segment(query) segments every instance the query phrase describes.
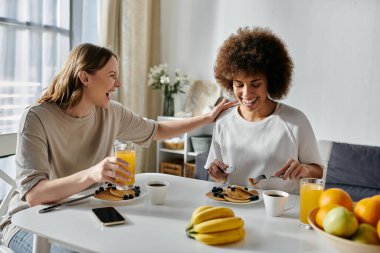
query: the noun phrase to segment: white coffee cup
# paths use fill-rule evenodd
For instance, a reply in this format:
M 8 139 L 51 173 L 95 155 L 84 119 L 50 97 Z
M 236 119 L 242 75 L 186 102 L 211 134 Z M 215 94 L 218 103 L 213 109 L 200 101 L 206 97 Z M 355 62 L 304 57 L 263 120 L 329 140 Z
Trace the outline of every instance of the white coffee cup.
M 292 207 L 285 208 L 286 205 L 289 199 L 289 195 L 287 192 L 276 190 L 268 190 L 263 192 L 263 195 L 265 207 L 267 215 L 272 216 L 281 216 L 285 210 L 286 211 L 287 211 L 291 209 Z
M 157 181 L 150 181 L 146 183 L 146 187 L 151 204 L 157 205 L 161 205 L 164 204 L 167 192 L 169 188 L 169 182 L 165 181 L 155 180 Z

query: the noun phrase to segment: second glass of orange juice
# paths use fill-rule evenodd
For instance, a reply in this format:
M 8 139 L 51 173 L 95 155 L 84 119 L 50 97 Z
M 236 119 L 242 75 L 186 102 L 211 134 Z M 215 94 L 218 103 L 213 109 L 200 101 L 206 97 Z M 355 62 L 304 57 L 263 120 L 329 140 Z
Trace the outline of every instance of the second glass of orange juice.
M 300 216 L 301 226 L 307 229 L 311 229 L 311 227 L 308 222 L 308 215 L 311 210 L 317 207 L 318 207 L 319 198 L 322 193 L 324 189 L 324 184 L 323 180 L 314 178 L 302 178 L 300 181 Z
M 130 176 L 118 171 L 118 174 L 131 179 L 130 181 L 125 181 L 117 179 L 115 180 L 125 185 L 124 189 L 131 189 L 134 187 L 135 181 L 135 153 L 134 144 L 130 142 L 126 143 L 118 144 L 114 146 L 114 152 L 116 157 L 121 159 L 128 163 L 130 167 L 125 167 L 120 164 L 118 164 L 131 173 L 131 175 Z

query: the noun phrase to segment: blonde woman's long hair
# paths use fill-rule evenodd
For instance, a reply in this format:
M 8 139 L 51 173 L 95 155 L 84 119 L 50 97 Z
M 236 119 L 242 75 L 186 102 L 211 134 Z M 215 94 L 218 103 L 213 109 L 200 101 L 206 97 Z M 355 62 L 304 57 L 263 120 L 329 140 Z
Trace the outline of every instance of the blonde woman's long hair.
M 84 86 L 79 77 L 80 72 L 84 71 L 91 74 L 104 67 L 111 57 L 113 56 L 117 59 L 117 55 L 110 50 L 104 47 L 100 47 L 89 43 L 84 43 L 74 48 L 70 53 L 64 65 L 59 73 L 54 77 L 46 91 L 37 101 L 37 103 L 49 102 L 58 104 L 61 108 L 65 110 L 78 104 L 82 98 L 83 92 L 83 86 Z

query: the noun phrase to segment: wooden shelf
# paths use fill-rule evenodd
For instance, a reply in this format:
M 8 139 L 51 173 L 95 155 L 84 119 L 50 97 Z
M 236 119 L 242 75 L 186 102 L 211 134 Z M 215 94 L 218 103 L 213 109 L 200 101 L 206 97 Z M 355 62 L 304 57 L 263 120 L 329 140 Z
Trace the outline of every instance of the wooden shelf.
M 165 152 L 179 154 L 184 154 L 184 149 L 179 150 L 175 150 L 163 148 L 158 149 L 162 152 Z
M 204 134 L 212 135 L 213 128 L 214 124 L 210 124 L 205 126 L 195 129 L 190 132 L 183 134 L 182 136 L 184 140 L 184 149 L 179 150 L 175 150 L 164 148 L 164 140 L 157 141 L 157 156 L 156 171 L 159 172 L 160 170 L 160 162 L 166 162 L 179 159 L 183 161 L 183 167 L 186 163 L 194 161 L 194 160 L 198 153 L 193 150 L 191 143 L 190 136 L 206 135 Z M 175 120 L 181 120 L 181 118 L 174 117 L 158 116 L 158 122 L 162 121 Z

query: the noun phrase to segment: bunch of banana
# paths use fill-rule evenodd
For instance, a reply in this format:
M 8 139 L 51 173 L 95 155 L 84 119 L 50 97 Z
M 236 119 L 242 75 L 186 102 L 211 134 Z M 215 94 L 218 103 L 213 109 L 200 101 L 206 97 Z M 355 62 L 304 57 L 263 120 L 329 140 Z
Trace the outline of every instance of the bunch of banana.
M 245 235 L 244 222 L 241 218 L 235 217 L 233 212 L 230 208 L 224 207 L 202 206 L 199 207 L 193 212 L 190 223 L 186 228 L 187 234 L 189 237 L 210 245 L 224 244 L 234 242 L 243 239 Z

